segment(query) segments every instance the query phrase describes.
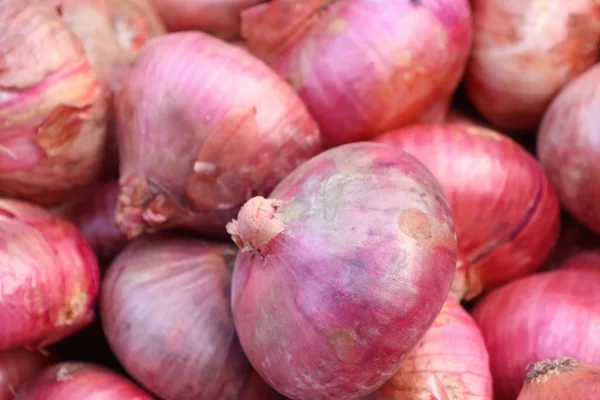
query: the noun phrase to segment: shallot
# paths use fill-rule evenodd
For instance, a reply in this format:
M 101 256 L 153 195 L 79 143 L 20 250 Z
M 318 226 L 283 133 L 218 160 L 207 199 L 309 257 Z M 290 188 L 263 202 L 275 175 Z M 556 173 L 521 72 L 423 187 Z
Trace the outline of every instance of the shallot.
M 12 400 L 15 393 L 27 379 L 31 378 L 44 368 L 45 366 L 49 365 L 52 359 L 39 352 L 31 351 L 20 348 L 18 349 L 13 349 L 0 352 L 0 400 Z
M 232 300 L 234 320 L 242 346 L 255 369 L 271 386 L 292 399 L 355 399 L 374 391 L 391 377 L 432 324 L 448 295 L 456 263 L 456 244 L 450 207 L 437 181 L 417 159 L 388 145 L 372 143 L 357 143 L 340 146 L 317 156 L 300 166 L 277 186 L 268 199 L 255 196 L 243 206 L 237 219 L 226 226 L 240 250 L 233 273 Z

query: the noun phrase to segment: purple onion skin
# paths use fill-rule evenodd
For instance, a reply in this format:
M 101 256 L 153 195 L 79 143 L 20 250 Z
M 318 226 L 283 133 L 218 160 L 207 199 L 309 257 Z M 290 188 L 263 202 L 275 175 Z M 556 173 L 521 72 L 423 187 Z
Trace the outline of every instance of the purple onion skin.
M 155 236 L 140 238 L 130 244 L 111 264 L 104 281 L 101 296 L 101 314 L 104 330 L 111 348 L 128 373 L 150 391 L 165 400 L 213 400 L 264 399 L 263 392 L 272 392 L 264 382 L 259 383 L 238 342 L 230 308 L 231 275 L 230 264 L 235 256 L 235 250 L 229 245 L 211 243 L 186 237 Z

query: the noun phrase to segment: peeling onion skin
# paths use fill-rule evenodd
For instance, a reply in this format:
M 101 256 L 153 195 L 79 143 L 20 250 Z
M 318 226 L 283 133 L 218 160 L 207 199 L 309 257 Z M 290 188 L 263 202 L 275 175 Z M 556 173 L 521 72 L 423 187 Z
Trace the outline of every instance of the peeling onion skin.
M 231 282 L 230 265 L 235 257 L 235 250 L 231 245 L 216 244 L 186 237 L 155 236 L 138 239 L 128 246 L 112 263 L 103 282 L 101 305 L 102 324 L 110 346 L 121 363 L 131 376 L 150 391 L 165 400 L 214 400 L 262 400 L 274 395 L 267 385 L 255 376 L 239 344 L 232 319 L 230 302 Z
M 507 136 L 473 124 L 444 124 L 440 125 L 420 125 L 389 132 L 376 139 L 415 156 L 429 168 L 440 182 L 453 210 L 458 247 L 458 269 L 452 292 L 459 298 L 472 299 L 484 291 L 531 273 L 539 269 L 550 254 L 558 237 L 560 226 L 560 206 L 555 192 L 537 161 L 524 149 Z
M 473 319 L 454 297 L 449 297 L 433 324 L 419 344 L 402 364 L 400 369 L 383 387 L 361 400 L 414 400 L 435 399 L 430 388 L 430 380 L 433 375 L 441 382 L 442 389 L 450 400 L 493 400 L 492 378 L 489 366 L 489 357 L 480 331 Z
M 600 45 L 600 4 L 595 0 L 574 0 L 566 2 L 562 0 L 537 1 L 532 0 L 472 0 L 474 31 L 474 45 L 466 75 L 466 90 L 469 98 L 482 115 L 494 125 L 505 130 L 524 132 L 535 132 L 547 107 L 560 88 L 598 61 L 598 49 Z
M 0 400 L 12 400 L 15 392 L 19 389 L 24 382 L 35 375 L 45 367 L 51 363 L 52 359 L 40 353 L 19 348 L 20 349 L 13 349 L 0 352 Z
M 96 259 L 91 248 L 79 231 L 67 220 L 52 215 L 44 209 L 16 200 L 0 199 L 0 266 L 2 270 L 0 277 L 0 323 L 3 328 L 0 334 L 0 350 L 23 346 L 34 348 L 42 348 L 80 330 L 92 321 L 99 287 L 99 271 Z
M 121 189 L 117 207 L 117 223 L 130 238 L 146 232 L 172 228 L 185 228 L 209 235 L 226 237 L 224 225 L 235 216 L 244 202 L 254 195 L 265 195 L 298 165 L 321 151 L 318 127 L 295 92 L 273 71 L 243 50 L 199 32 L 169 34 L 155 39 L 142 50 L 117 99 L 119 145 L 121 162 L 120 181 Z
M 600 269 L 588 268 L 569 268 L 540 273 L 517 280 L 495 290 L 481 300 L 475 307 L 472 313 L 483 334 L 490 357 L 490 365 L 494 382 L 494 400 L 512 400 L 516 398 L 524 382 L 528 364 L 539 360 L 554 359 L 565 356 L 575 358 L 585 363 L 596 365 L 600 364 L 600 338 L 598 331 L 600 324 L 600 309 L 598 305 L 600 301 Z
M 430 110 L 442 107 L 442 116 L 447 111 L 450 99 L 464 72 L 471 44 L 472 31 L 468 0 L 339 0 L 313 0 L 301 2 L 290 0 L 275 0 L 246 10 L 242 14 L 242 34 L 247 40 L 248 49 L 269 64 L 295 88 L 320 126 L 325 147 L 369 139 L 380 132 L 414 123 L 424 117 L 426 122 L 437 122 L 426 115 L 437 112 Z
M 6 195 L 22 198 L 45 205 L 55 205 L 65 199 L 72 190 L 92 182 L 99 172 L 104 151 L 107 102 L 107 93 L 88 61 L 81 44 L 52 8 L 35 1 L 8 0 L 0 2 L 0 56 L 3 61 L 0 76 L 0 192 Z
M 600 234 L 600 167 L 598 161 L 600 154 L 600 67 L 598 64 L 570 83 L 554 100 L 545 115 L 539 131 L 537 146 L 539 157 L 566 210 L 584 225 Z
M 240 249 L 233 275 L 232 298 L 234 320 L 244 351 L 259 374 L 274 388 L 291 399 L 356 399 L 375 390 L 391 377 L 432 324 L 447 297 L 455 269 L 456 245 L 450 209 L 438 183 L 424 166 L 413 157 L 382 144 L 354 143 L 328 150 L 300 166 L 277 186 L 269 199 L 255 197 L 244 205 L 237 219 L 228 225 L 228 230 Z
M 526 381 L 521 391 L 517 400 L 595 400 L 600 398 L 600 368 L 596 366 L 586 365 L 579 362 L 573 359 L 565 357 L 554 361 L 545 361 L 536 363 L 531 371 L 528 373 Z
M 127 379 L 103 367 L 93 364 L 77 362 L 66 362 L 53 365 L 46 369 L 39 375 L 26 383 L 16 395 L 14 400 L 137 400 L 150 400 L 154 398 Z

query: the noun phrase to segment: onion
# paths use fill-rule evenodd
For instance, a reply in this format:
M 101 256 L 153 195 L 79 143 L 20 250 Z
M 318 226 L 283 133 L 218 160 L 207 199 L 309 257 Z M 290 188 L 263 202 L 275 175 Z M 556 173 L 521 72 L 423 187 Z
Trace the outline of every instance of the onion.
M 583 224 L 600 234 L 600 203 L 596 200 L 600 195 L 600 165 L 598 161 L 600 154 L 600 63 L 569 84 L 555 99 L 545 114 L 538 136 L 538 154 L 551 182 L 557 190 L 561 202 L 568 211 Z
M 519 395 L 518 400 L 595 400 L 600 398 L 600 368 L 596 366 L 585 365 L 573 359 L 565 357 L 554 361 L 544 361 L 536 363 L 527 375 L 525 384 Z
M 372 392 L 390 378 L 434 321 L 448 294 L 455 268 L 456 245 L 450 208 L 437 182 L 425 167 L 413 157 L 383 144 L 357 143 L 337 147 L 315 157 L 298 168 L 277 186 L 269 199 L 255 197 L 244 205 L 237 219 L 226 226 L 242 252 L 238 255 L 233 276 L 232 299 L 234 320 L 242 346 L 255 369 L 271 386 L 292 399 L 353 399 Z
M 596 250 L 597 251 L 588 251 L 573 255 L 565 260 L 560 267 L 563 269 L 579 269 L 594 268 L 600 271 L 600 251 Z
M 152 400 L 152 397 L 127 379 L 105 368 L 92 364 L 84 363 L 66 362 L 51 366 L 45 370 L 33 380 L 27 382 L 15 396 L 15 400 L 139 400 Z
M 0 350 L 23 346 L 42 348 L 80 329 L 89 323 L 94 317 L 94 307 L 99 286 L 99 272 L 97 262 L 91 249 L 83 237 L 72 224 L 38 207 L 20 201 L 0 199 L 0 264 L 2 268 L 0 275 L 0 318 L 2 325 L 0 332 Z
M 146 237 L 133 242 L 111 264 L 103 283 L 101 303 L 101 314 L 104 331 L 114 353 L 131 376 L 159 397 L 166 400 L 198 400 L 229 399 L 262 400 L 261 393 L 268 391 L 266 384 L 256 381 L 257 377 L 252 377 L 252 369 L 239 345 L 230 309 L 231 272 L 228 263 L 233 261 L 236 253 L 230 246 L 210 243 L 183 237 Z
M 118 203 L 117 222 L 130 238 L 149 231 L 174 227 L 183 227 L 214 235 L 225 235 L 224 225 L 239 211 L 240 207 L 250 196 L 269 193 L 277 183 L 299 164 L 321 151 L 318 128 L 295 93 L 281 78 L 245 51 L 198 32 L 169 34 L 155 39 L 141 52 L 118 97 L 119 146 L 122 161 L 120 175 L 121 192 Z
M 0 70 L 0 192 L 13 196 L 17 196 L 48 205 L 60 203 L 75 188 L 81 187 L 94 180 L 99 170 L 104 149 L 107 100 L 104 88 L 87 60 L 78 40 L 50 7 L 32 1 L 14 0 L 0 1 L 0 44 L 2 63 Z
M 474 46 L 466 76 L 466 90 L 472 102 L 481 113 L 495 125 L 503 129 L 518 131 L 532 131 L 536 129 L 547 106 L 560 88 L 598 60 L 598 48 L 600 44 L 600 4 L 595 0 L 559 0 L 537 1 L 472 0 L 474 31 Z
M 464 71 L 471 43 L 471 21 L 468 0 L 346 0 L 342 1 L 326 0 L 297 1 L 291 0 L 274 0 L 267 4 L 255 6 L 242 13 L 242 33 L 247 39 L 248 49 L 271 65 L 277 72 L 286 78 L 299 93 L 320 126 L 325 145 L 331 147 L 339 144 L 368 139 L 381 132 L 412 123 L 420 119 L 431 122 L 436 120 L 431 114 L 447 111 L 451 97 Z
M 240 15 L 241 11 L 249 7 L 265 1 L 266 0 L 221 0 L 217 1 L 211 0 L 151 0 L 170 31 L 199 30 L 215 35 L 224 39 L 234 39 L 240 37 L 240 31 L 241 19 Z
M 382 387 L 363 400 L 412 400 L 431 399 L 436 387 L 450 399 L 492 400 L 492 378 L 489 367 L 489 358 L 482 335 L 472 318 L 453 297 L 449 297 L 433 325 L 416 348 L 403 363 L 399 371 Z M 440 396 L 432 398 L 440 400 Z
M 572 357 L 589 364 L 600 364 L 600 338 L 598 331 L 600 324 L 600 309 L 598 305 L 600 301 L 600 268 L 567 268 L 536 274 L 510 283 L 492 292 L 476 305 L 473 311 L 473 315 L 483 334 L 490 357 L 490 366 L 494 380 L 495 400 L 512 400 L 516 398 L 525 380 L 526 369 L 529 364 L 537 361 L 562 357 Z
M 440 182 L 451 204 L 458 240 L 458 266 L 453 292 L 460 298 L 472 299 L 483 291 L 515 279 L 539 269 L 552 250 L 558 236 L 560 221 L 560 208 L 557 198 L 542 169 L 533 157 L 511 139 L 494 131 L 471 124 L 421 125 L 390 132 L 378 138 L 380 142 L 388 143 L 419 158 L 433 173 Z
M 36 374 L 52 361 L 51 359 L 39 352 L 33 352 L 23 349 L 12 349 L 0 352 L 0 400 L 12 400 L 15 393 L 25 381 Z
M 558 267 L 568 259 L 584 252 L 592 250 L 600 249 L 600 236 L 588 230 L 564 212 L 561 222 L 561 230 L 559 238 L 549 258 L 545 264 L 547 269 L 553 269 Z

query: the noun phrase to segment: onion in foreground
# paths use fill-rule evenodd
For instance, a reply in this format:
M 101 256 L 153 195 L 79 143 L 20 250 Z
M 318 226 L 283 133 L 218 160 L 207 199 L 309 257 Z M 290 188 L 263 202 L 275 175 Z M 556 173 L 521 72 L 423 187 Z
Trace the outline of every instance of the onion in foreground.
M 0 352 L 0 400 L 12 400 L 15 393 L 25 381 L 31 378 L 52 362 L 51 358 L 46 356 L 39 352 L 27 350 L 20 348 L 18 349 L 13 349 Z

